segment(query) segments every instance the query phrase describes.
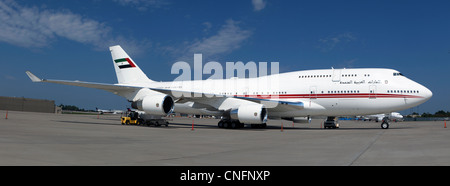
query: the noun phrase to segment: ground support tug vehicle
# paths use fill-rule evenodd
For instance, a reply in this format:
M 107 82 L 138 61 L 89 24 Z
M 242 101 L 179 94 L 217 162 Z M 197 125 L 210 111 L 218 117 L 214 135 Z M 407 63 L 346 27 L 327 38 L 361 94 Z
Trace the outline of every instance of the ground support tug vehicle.
M 125 113 L 125 115 L 121 117 L 121 124 L 124 125 L 133 125 L 152 126 L 158 126 L 165 125 L 167 128 L 169 123 L 169 119 L 165 119 L 164 117 L 160 116 L 145 114 L 144 112 L 134 111 L 130 111 L 130 110 Z

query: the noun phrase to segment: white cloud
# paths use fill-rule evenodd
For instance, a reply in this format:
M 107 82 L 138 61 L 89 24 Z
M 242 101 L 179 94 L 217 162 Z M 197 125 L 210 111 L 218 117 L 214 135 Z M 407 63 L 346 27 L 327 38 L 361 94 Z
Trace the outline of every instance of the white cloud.
M 201 23 L 206 27 L 203 29 L 203 32 L 208 33 L 209 31 L 212 27 L 212 23 L 208 22 L 203 22 L 205 23 Z
M 49 43 L 58 37 L 61 37 L 82 43 L 91 44 L 97 43 L 107 35 L 110 29 L 103 24 L 96 21 L 84 18 L 79 15 L 74 14 L 70 12 L 57 12 L 46 10 L 40 10 L 37 8 L 33 8 L 23 7 L 13 1 L 6 1 L 4 2 L 0 2 L 0 29 L 0 40 L 12 44 L 24 47 L 41 47 L 49 45 Z
M 192 42 L 188 42 L 183 45 L 185 46 L 180 49 L 168 48 L 173 54 L 181 56 L 179 60 L 193 59 L 194 53 L 202 53 L 204 59 L 208 59 L 220 57 L 221 55 L 229 53 L 241 47 L 242 43 L 252 35 L 252 32 L 248 30 L 245 30 L 239 27 L 237 22 L 230 19 L 226 21 L 226 22 L 215 35 L 208 37 Z
M 253 8 L 254 6 L 254 11 L 259 11 L 265 8 L 266 4 L 265 0 L 252 0 Z
M 6 42 L 18 46 L 28 48 L 40 48 L 48 46 L 59 38 L 63 38 L 77 42 L 90 45 L 102 50 L 107 50 L 108 45 L 119 44 L 114 42 L 124 41 L 123 36 L 113 37 L 111 33 L 111 28 L 98 21 L 87 18 L 69 11 L 58 11 L 42 9 L 35 7 L 24 7 L 12 0 L 0 1 L 0 42 Z M 125 43 L 134 43 L 133 39 L 128 39 Z
M 348 43 L 356 40 L 357 39 L 353 34 L 349 33 L 344 33 L 342 34 L 334 35 L 319 39 L 319 44 L 318 48 L 322 49 L 322 51 L 329 51 L 334 49 L 339 44 Z

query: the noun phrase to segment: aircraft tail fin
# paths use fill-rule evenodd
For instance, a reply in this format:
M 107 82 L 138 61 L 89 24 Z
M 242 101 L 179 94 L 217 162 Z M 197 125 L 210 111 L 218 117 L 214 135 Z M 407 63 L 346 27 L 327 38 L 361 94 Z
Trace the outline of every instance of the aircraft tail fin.
M 115 45 L 117 46 L 111 46 L 110 49 L 117 78 L 119 84 L 124 84 L 143 83 L 152 82 L 143 72 L 138 66 L 121 47 L 120 45 Z

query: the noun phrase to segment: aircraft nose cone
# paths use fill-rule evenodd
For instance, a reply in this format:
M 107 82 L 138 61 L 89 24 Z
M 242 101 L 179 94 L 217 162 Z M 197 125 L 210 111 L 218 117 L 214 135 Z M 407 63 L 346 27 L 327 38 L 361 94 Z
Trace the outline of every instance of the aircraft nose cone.
M 427 99 L 425 100 L 429 100 L 432 96 L 433 95 L 432 91 L 427 88 L 423 88 L 425 89 L 424 92 L 424 97 Z

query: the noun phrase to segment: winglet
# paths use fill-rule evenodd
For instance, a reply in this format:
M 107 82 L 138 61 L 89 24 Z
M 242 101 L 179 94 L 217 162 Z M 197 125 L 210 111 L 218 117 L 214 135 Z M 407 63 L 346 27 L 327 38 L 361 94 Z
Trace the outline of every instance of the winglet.
M 32 81 L 33 82 L 42 82 L 42 79 L 38 78 L 37 76 L 33 74 L 29 71 L 26 71 L 26 73 L 28 76 Z

